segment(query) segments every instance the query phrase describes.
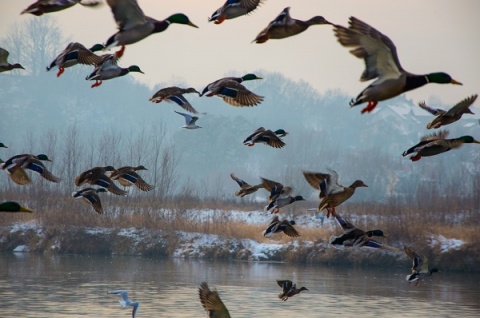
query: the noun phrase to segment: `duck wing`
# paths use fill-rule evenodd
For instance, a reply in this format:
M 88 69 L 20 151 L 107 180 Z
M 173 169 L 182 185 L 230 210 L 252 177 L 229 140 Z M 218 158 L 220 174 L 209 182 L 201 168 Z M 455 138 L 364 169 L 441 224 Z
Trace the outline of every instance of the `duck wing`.
M 221 299 L 217 291 L 210 290 L 208 285 L 206 282 L 202 282 L 199 289 L 199 295 L 200 301 L 205 310 L 208 311 L 210 318 L 229 318 L 231 317 L 228 310 Z
M 474 103 L 477 98 L 477 94 L 474 95 L 469 97 L 465 99 L 458 103 L 446 112 L 444 116 L 448 116 L 452 117 L 458 114 L 462 114 Z
M 117 25 L 120 30 L 126 30 L 134 28 L 137 26 L 147 24 L 148 20 L 141 9 L 136 0 L 107 0 L 107 3 L 110 7 Z
M 426 105 L 427 104 L 423 101 L 418 104 L 422 109 L 423 109 L 436 116 L 445 114 L 447 112 L 441 109 L 432 108 Z

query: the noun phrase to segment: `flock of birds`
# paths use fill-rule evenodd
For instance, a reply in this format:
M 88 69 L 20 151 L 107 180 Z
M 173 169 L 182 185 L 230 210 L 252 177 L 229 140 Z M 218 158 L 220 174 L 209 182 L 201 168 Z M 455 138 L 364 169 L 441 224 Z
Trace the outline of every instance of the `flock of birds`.
M 319 15 L 305 21 L 292 18 L 288 6 L 252 41 L 259 44 L 275 39 L 282 39 L 300 34 L 313 25 L 331 25 L 338 42 L 349 49 L 354 56 L 365 61 L 365 69 L 361 76 L 360 81 L 375 80 L 350 102 L 351 107 L 367 103 L 362 113 L 373 111 L 378 103 L 430 83 L 463 85 L 444 72 L 440 72 L 418 75 L 406 71 L 401 65 L 393 41 L 381 32 L 355 17 L 350 17 L 348 27 L 331 23 Z M 119 30 L 103 44 L 96 44 L 89 48 L 77 42 L 69 43 L 47 68 L 47 72 L 57 66 L 57 78 L 67 68 L 79 64 L 93 65 L 95 70 L 85 79 L 95 81 L 91 87 L 99 87 L 103 81 L 123 76 L 131 72 L 143 72 L 136 64 L 124 69 L 116 64 L 125 52 L 125 46 L 138 42 L 155 33 L 163 32 L 172 24 L 181 24 L 199 28 L 183 13 L 174 14 L 163 20 L 157 20 L 145 15 L 136 0 L 107 0 Z M 372 236 L 385 236 L 381 230 L 362 231 L 336 213 L 335 208 L 350 198 L 358 187 L 368 187 L 363 181 L 357 180 L 347 187 L 338 183 L 338 175 L 332 168 L 327 173 L 302 171 L 306 181 L 320 193 L 318 211 L 327 210 L 327 217 L 332 215 L 343 229 L 343 234 L 330 240 L 332 245 L 397 249 L 373 240 Z M 175 103 L 187 112 L 195 115 L 199 113 L 183 95 L 196 92 L 199 96 L 218 96 L 231 106 L 244 107 L 259 105 L 265 98 L 249 90 L 242 83 L 246 81 L 263 79 L 254 74 L 247 74 L 242 77 L 226 77 L 208 84 L 201 93 L 194 88 L 168 87 L 160 89 L 149 100 L 155 103 L 165 101 Z M 103 212 L 99 193 L 110 192 L 116 195 L 126 195 L 126 191 L 117 186 L 114 181 L 125 187 L 134 185 L 143 191 L 151 191 L 153 186 L 144 181 L 136 171 L 147 169 L 143 166 L 115 168 L 111 166 L 90 168 L 75 178 L 75 186 L 90 184 L 99 188 L 86 187 L 73 193 L 72 197 L 84 199 L 98 214 Z M 8 173 L 11 180 L 22 186 L 31 182 L 26 170 L 36 172 L 49 181 L 58 183 L 61 179 L 53 175 L 42 162 L 50 160 L 47 155 L 20 154 L 1 162 L 0 168 Z M 276 215 L 284 207 L 297 201 L 304 200 L 302 196 L 291 196 L 292 188 L 275 181 L 262 178 L 259 184 L 251 185 L 231 173 L 231 178 L 241 187 L 234 195 L 241 197 L 251 194 L 262 188 L 269 192 L 269 205 L 264 209 Z M 421 137 L 420 142 L 404 152 L 402 156 L 413 155 L 409 158 L 415 162 L 423 157 L 436 155 L 457 148 L 466 143 L 480 143 L 470 135 L 449 139 L 447 130 Z M 469 108 L 476 100 L 477 94 L 463 100 L 447 111 L 430 107 L 423 102 L 419 106 L 434 115 L 435 119 L 427 125 L 427 129 L 436 129 L 460 120 L 463 114 L 473 114 Z M 216 10 L 208 20 L 218 24 L 253 12 L 266 0 L 227 0 L 223 6 Z M 96 7 L 102 1 L 62 0 L 39 0 L 21 12 L 40 16 L 44 14 L 63 10 L 78 4 L 89 7 Z M 286 143 L 281 139 L 288 134 L 284 129 L 271 130 L 260 127 L 244 139 L 244 144 L 251 147 L 260 142 L 275 148 L 282 148 Z M 211 317 L 231 317 L 216 291 L 211 291 L 205 282 L 200 285 L 199 294 L 200 301 Z M 405 244 L 404 253 L 414 262 L 406 281 L 418 283 L 422 277 L 437 272 L 436 268 L 430 269 L 427 258 L 418 254 Z M 282 220 L 275 215 L 264 232 L 265 237 L 280 232 L 295 238 L 300 235 L 294 227 L 296 221 Z M 299 288 L 289 280 L 280 280 L 276 283 L 283 289 L 278 297 L 284 301 L 308 288 Z M 0 73 L 16 69 L 24 69 L 22 65 L 8 63 L 8 51 L 0 47 Z M 126 290 L 116 290 L 108 293 L 121 295 L 121 307 L 133 307 L 132 318 L 138 314 L 139 303 L 130 301 Z M 0 203 L 0 212 L 33 212 L 14 201 Z M 196 124 L 198 117 L 175 111 L 186 119 L 184 128 L 191 129 L 202 128 Z M 96 55 L 96 52 L 119 46 L 119 50 L 111 54 Z M 1 142 L 0 147 L 7 147 Z

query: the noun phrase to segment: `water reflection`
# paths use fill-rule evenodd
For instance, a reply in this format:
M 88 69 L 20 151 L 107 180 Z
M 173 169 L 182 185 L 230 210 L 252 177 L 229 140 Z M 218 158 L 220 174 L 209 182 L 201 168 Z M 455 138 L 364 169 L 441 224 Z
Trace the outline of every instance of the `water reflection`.
M 64 256 L 49 256 L 22 254 L 0 254 L 0 296 L 3 316 L 28 317 L 131 317 L 131 309 L 122 310 L 115 295 L 107 295 L 107 291 L 117 289 L 127 289 L 131 299 L 141 303 L 138 317 L 206 317 L 198 298 L 198 287 L 201 281 L 207 281 L 211 288 L 218 289 L 222 299 L 234 317 L 272 317 L 272 307 L 276 318 L 287 317 L 358 317 L 398 317 L 441 316 L 478 317 L 480 312 L 479 283 L 480 274 L 441 273 L 415 287 L 404 282 L 408 269 L 332 267 L 311 266 L 275 263 L 221 262 L 197 261 L 178 259 L 156 259 L 140 257 Z M 275 279 L 290 279 L 301 286 L 306 286 L 309 290 L 284 302 L 276 298 L 281 289 L 276 285 Z

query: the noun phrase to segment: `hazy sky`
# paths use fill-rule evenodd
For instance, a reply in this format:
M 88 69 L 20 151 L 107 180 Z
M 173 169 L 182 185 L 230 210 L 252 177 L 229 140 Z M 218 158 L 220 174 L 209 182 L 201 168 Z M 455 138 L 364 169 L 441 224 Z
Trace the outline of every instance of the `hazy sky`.
M 206 20 L 225 1 L 175 0 L 138 0 L 146 15 L 161 20 L 174 13 L 184 12 L 200 29 L 174 24 L 165 32 L 153 35 L 140 42 L 128 46 L 120 64 L 124 67 L 134 64 L 139 65 L 146 75 L 134 74 L 135 78 L 152 86 L 162 81 L 175 86 L 181 80 L 201 90 L 205 85 L 233 70 L 242 73 L 253 72 L 262 69 L 278 72 L 295 80 L 304 80 L 321 92 L 333 88 L 340 88 L 355 97 L 369 82 L 363 83 L 358 80 L 364 67 L 363 61 L 356 58 L 337 42 L 330 26 L 314 26 L 300 35 L 282 40 L 271 40 L 263 44 L 250 43 L 258 33 L 287 6 L 291 7 L 290 13 L 294 18 L 305 20 L 320 14 L 333 23 L 347 25 L 349 16 L 354 16 L 372 25 L 394 41 L 403 67 L 410 72 L 419 74 L 440 71 L 446 72 L 465 86 L 431 84 L 407 94 L 414 100 L 427 100 L 432 96 L 437 96 L 445 102 L 455 103 L 472 94 L 480 92 L 480 56 L 478 11 L 480 13 L 480 1 L 474 0 L 447 1 L 443 0 L 418 0 L 395 1 L 373 0 L 333 0 L 329 1 L 309 0 L 268 0 L 251 15 L 225 21 L 218 26 Z M 68 10 L 49 14 L 57 19 L 66 36 L 87 46 L 105 42 L 117 29 L 109 7 L 105 3 L 101 8 L 91 9 L 78 5 Z M 5 34 L 13 24 L 38 17 L 19 13 L 33 1 L 20 0 L 10 1 L 3 0 L 1 5 L 0 16 L 0 35 Z M 474 106 L 480 108 L 479 101 Z

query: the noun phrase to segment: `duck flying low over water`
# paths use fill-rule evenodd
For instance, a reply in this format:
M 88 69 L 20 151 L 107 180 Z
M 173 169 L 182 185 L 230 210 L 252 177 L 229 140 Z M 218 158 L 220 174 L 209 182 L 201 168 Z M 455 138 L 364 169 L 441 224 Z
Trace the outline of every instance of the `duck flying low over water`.
M 107 3 L 110 7 L 118 27 L 119 31 L 108 39 L 106 43 L 107 48 L 115 46 L 132 44 L 142 40 L 152 34 L 165 31 L 171 24 L 183 24 L 198 28 L 195 24 L 192 23 L 186 15 L 182 13 L 174 14 L 162 21 L 146 16 L 141 9 L 136 0 L 107 0 Z
M 251 134 L 243 141 L 244 145 L 250 146 L 250 147 L 255 145 L 255 143 L 263 143 L 271 147 L 276 148 L 282 148 L 286 144 L 279 138 L 285 136 L 289 133 L 282 129 L 278 129 L 275 131 L 267 130 L 261 126 Z
M 11 177 L 14 181 L 19 180 L 15 183 L 26 184 L 30 183 L 28 178 L 27 180 L 21 177 L 22 173 L 20 173 L 16 176 L 14 176 L 16 170 L 23 169 L 30 170 L 37 173 L 45 179 L 51 182 L 57 183 L 61 181 L 61 179 L 53 175 L 44 165 L 41 161 L 47 161 L 51 162 L 50 158 L 44 154 L 40 154 L 36 156 L 31 154 L 22 154 L 9 158 L 8 160 L 1 164 L 2 169 L 6 171 Z
M 192 116 L 188 114 L 176 111 L 175 111 L 176 113 L 181 115 L 184 116 L 185 120 L 185 125 L 183 126 L 181 126 L 181 128 L 190 129 L 194 129 L 203 128 L 200 126 L 196 125 L 196 121 L 200 118 L 196 116 Z
M 97 213 L 102 214 L 103 210 L 100 198 L 98 194 L 99 193 L 108 191 L 104 188 L 96 188 L 88 187 L 72 193 L 72 197 L 76 198 L 77 199 L 84 199 L 82 200 L 92 206 Z
M 451 139 L 445 139 L 449 136 L 449 131 L 445 130 L 428 135 L 426 135 L 421 138 L 419 143 L 405 151 L 402 154 L 404 157 L 410 154 L 415 154 L 409 158 L 412 161 L 417 161 L 424 157 L 437 155 L 460 147 L 466 143 L 471 143 L 480 144 L 480 142 L 469 135 Z
M 293 189 L 290 187 L 286 187 L 282 184 L 278 182 L 264 178 L 261 178 L 262 184 L 265 189 L 270 193 L 269 200 L 270 203 L 274 201 L 281 196 L 289 196 Z
M 227 0 L 222 7 L 216 10 L 208 20 L 209 22 L 214 21 L 215 24 L 221 24 L 224 20 L 236 18 L 241 16 L 246 15 L 254 11 L 264 0 Z
M 318 208 L 318 212 L 320 212 L 324 209 L 327 209 L 327 218 L 329 218 L 330 214 L 334 216 L 336 212 L 335 208 L 350 198 L 355 193 L 355 189 L 359 187 L 368 187 L 363 181 L 359 180 L 354 181 L 350 186 L 346 187 L 343 186 L 338 183 L 338 175 L 336 171 L 332 169 L 327 169 L 329 173 L 312 172 L 308 171 L 303 171 L 304 176 L 308 183 L 314 188 L 320 191 L 319 195 L 320 201 Z
M 135 171 L 146 170 L 148 169 L 143 166 L 144 165 L 140 165 L 136 167 L 128 166 L 121 167 L 117 169 L 110 174 L 110 178 L 119 182 L 123 187 L 128 187 L 134 184 L 136 187 L 143 191 L 151 191 L 154 187 L 143 180 L 139 174 Z
M 265 211 L 272 213 L 270 214 L 275 214 L 280 212 L 280 208 L 281 208 L 298 201 L 304 201 L 305 199 L 301 196 L 292 196 L 286 195 L 288 196 L 280 196 L 273 200 L 265 207 Z
M 95 7 L 103 3 L 100 1 L 96 1 L 92 0 L 88 1 L 76 0 L 38 0 L 20 13 L 22 14 L 29 13 L 39 17 L 45 13 L 50 13 L 59 11 L 67 9 L 77 4 L 87 7 Z
M 0 212 L 5 212 L 14 213 L 23 212 L 32 213 L 33 211 L 23 206 L 17 202 L 13 201 L 8 201 L 6 202 L 0 203 Z
M 109 291 L 108 294 L 117 294 L 121 296 L 121 300 L 119 302 L 122 308 L 126 308 L 131 307 L 133 308 L 132 313 L 132 318 L 136 318 L 137 314 L 138 314 L 140 302 L 134 302 L 128 298 L 128 292 L 125 290 L 112 290 L 114 291 Z
M 252 194 L 261 188 L 264 188 L 263 184 L 251 185 L 244 181 L 244 180 L 237 178 L 232 172 L 230 175 L 233 180 L 240 186 L 240 190 L 236 191 L 235 194 L 236 196 L 243 197 L 246 195 Z
M 305 290 L 309 291 L 306 287 L 296 288 L 296 284 L 293 284 L 293 282 L 289 280 L 277 280 L 277 284 L 282 288 L 282 292 L 278 295 L 278 298 L 284 301 L 287 301 L 289 297 L 294 297 L 292 296 L 296 295 Z
M 356 57 L 364 59 L 366 67 L 360 79 L 360 82 L 377 79 L 361 92 L 356 98 L 351 100 L 350 105 L 351 107 L 367 102 L 369 103 L 360 113 L 370 112 L 374 109 L 379 101 L 387 100 L 403 93 L 423 86 L 429 83 L 448 84 L 462 84 L 453 79 L 448 74 L 441 72 L 419 75 L 410 73 L 403 69 L 400 63 L 394 43 L 388 37 L 364 22 L 354 17 L 350 17 L 348 28 L 338 25 L 334 25 L 334 33 L 340 43 L 345 47 L 352 48 L 350 51 Z
M 149 100 L 155 103 L 159 103 L 165 100 L 165 101 L 170 102 L 174 102 L 185 110 L 189 112 L 194 114 L 198 114 L 198 112 L 186 99 L 182 94 L 192 93 L 196 93 L 200 95 L 200 92 L 193 88 L 186 88 L 186 89 L 174 86 L 170 87 L 164 88 L 156 92 Z
M 24 68 L 21 64 L 17 63 L 13 64 L 8 63 L 8 59 L 9 53 L 8 51 L 2 48 L 0 48 L 0 73 L 2 72 L 9 71 L 15 69 L 24 69 Z
M 112 179 L 108 177 L 105 173 L 108 171 L 116 171 L 113 166 L 105 166 L 103 167 L 95 167 L 85 171 L 75 178 L 75 185 L 80 186 L 87 183 L 99 186 L 106 189 L 110 192 L 116 195 L 125 195 L 128 193 L 121 189 L 114 183 Z
M 104 46 L 101 44 L 95 44 L 92 48 L 88 49 L 80 43 L 76 42 L 70 42 L 67 46 L 46 68 L 47 71 L 49 71 L 56 66 L 58 67 L 57 77 L 64 73 L 64 69 L 78 64 L 89 65 L 99 65 L 109 54 L 99 56 L 93 53 L 104 49 Z M 123 54 L 124 46 L 122 49 L 116 53 L 119 59 Z
M 332 23 L 328 22 L 324 17 L 320 16 L 316 16 L 310 19 L 305 21 L 294 19 L 290 16 L 290 7 L 286 7 L 274 20 L 270 22 L 268 26 L 258 34 L 256 38 L 252 42 L 260 43 L 264 43 L 270 39 L 282 39 L 299 34 L 303 32 L 313 25 L 322 25 L 326 24 L 331 25 Z
M 264 230 L 263 235 L 265 237 L 269 237 L 276 233 L 284 232 L 287 236 L 293 237 L 297 237 L 301 235 L 297 231 L 293 226 L 297 223 L 293 220 L 289 221 L 288 220 L 284 220 L 280 221 L 278 216 L 276 214 L 272 219 L 266 230 Z
M 86 80 L 95 80 L 96 82 L 90 86 L 92 88 L 97 87 L 101 85 L 103 80 L 107 80 L 123 76 L 131 72 L 136 72 L 144 74 L 144 73 L 137 65 L 133 65 L 126 68 L 119 67 L 117 64 L 117 58 L 114 54 L 102 61 L 102 63 L 97 65 L 93 71 L 90 75 L 86 77 Z
M 206 282 L 202 282 L 199 288 L 199 298 L 202 305 L 204 309 L 208 312 L 208 316 L 211 318 L 229 318 L 231 317 L 228 310 L 224 304 L 216 290 L 211 290 Z
M 331 238 L 330 244 L 335 245 L 339 245 L 355 247 L 386 248 L 396 250 L 396 248 L 390 247 L 386 245 L 370 238 L 373 236 L 386 237 L 382 230 L 374 230 L 364 231 L 355 227 L 353 224 L 347 221 L 336 213 L 335 217 L 338 223 L 342 227 L 344 234 L 340 236 Z
M 432 108 L 426 105 L 426 103 L 422 102 L 418 104 L 421 108 L 437 117 L 425 127 L 428 129 L 436 129 L 442 126 L 447 125 L 453 123 L 457 121 L 461 118 L 463 114 L 474 114 L 469 108 L 476 100 L 479 95 L 475 94 L 465 99 L 458 103 L 447 111 L 440 109 Z
M 408 246 L 404 244 L 404 250 L 406 254 L 412 261 L 412 273 L 406 276 L 406 280 L 410 283 L 415 282 L 414 286 L 418 286 L 421 280 L 425 276 L 430 276 L 435 273 L 440 271 L 436 268 L 429 268 L 429 262 L 427 257 L 425 256 L 420 257 L 415 251 Z

